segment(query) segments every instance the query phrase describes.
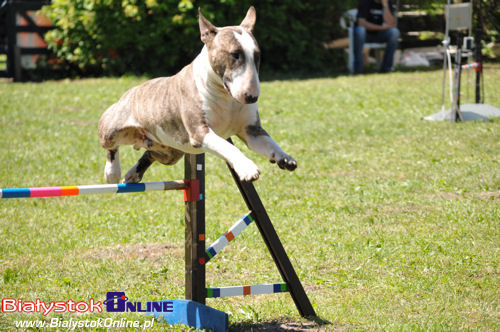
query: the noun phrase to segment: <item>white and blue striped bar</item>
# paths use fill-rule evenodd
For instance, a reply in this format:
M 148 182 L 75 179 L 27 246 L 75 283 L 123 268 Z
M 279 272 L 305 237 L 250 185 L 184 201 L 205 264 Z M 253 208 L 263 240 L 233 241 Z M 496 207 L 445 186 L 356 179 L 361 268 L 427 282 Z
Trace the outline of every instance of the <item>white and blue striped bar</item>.
M 241 218 L 223 235 L 212 244 L 206 251 L 205 263 L 212 258 L 224 248 L 231 241 L 243 231 L 246 227 L 252 223 L 253 219 L 250 211 L 246 215 Z
M 237 286 L 214 288 L 207 288 L 207 298 L 227 297 L 234 296 L 241 296 L 263 294 L 269 294 L 287 292 L 288 290 L 286 283 L 274 283 L 272 284 L 262 284 L 242 286 Z
M 0 198 L 23 198 L 46 197 L 68 196 L 97 194 L 116 193 L 127 193 L 152 191 L 177 190 L 186 189 L 187 185 L 185 181 L 181 180 L 175 181 L 152 182 L 144 183 L 109 184 L 97 185 L 68 186 L 56 187 L 45 187 L 23 188 L 12 188 L 0 189 Z

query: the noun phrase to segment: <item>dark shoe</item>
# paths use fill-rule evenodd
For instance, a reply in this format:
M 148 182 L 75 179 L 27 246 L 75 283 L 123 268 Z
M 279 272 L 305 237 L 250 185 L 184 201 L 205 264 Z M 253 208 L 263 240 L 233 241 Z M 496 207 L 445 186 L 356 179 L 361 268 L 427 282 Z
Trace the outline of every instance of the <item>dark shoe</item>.
M 379 73 L 387 73 L 394 72 L 394 68 L 383 68 L 379 70 Z

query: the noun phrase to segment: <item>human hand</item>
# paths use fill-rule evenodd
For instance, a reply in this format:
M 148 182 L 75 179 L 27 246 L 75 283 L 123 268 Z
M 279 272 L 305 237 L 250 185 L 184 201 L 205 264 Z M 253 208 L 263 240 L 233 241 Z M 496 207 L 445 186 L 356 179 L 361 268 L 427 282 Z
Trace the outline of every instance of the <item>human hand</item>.
M 381 0 L 382 5 L 384 6 L 388 6 L 389 0 Z
M 387 30 L 395 27 L 395 24 L 394 23 L 390 24 L 389 24 L 385 22 L 384 22 L 382 26 L 384 30 Z

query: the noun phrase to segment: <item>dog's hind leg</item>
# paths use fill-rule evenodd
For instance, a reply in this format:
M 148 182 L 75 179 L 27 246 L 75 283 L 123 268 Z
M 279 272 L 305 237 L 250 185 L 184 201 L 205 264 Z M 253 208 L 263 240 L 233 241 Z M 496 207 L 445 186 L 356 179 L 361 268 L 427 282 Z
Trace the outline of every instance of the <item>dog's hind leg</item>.
M 121 176 L 121 171 L 118 147 L 114 149 L 107 150 L 107 157 L 106 164 L 104 170 L 105 178 L 107 183 L 119 183 Z
M 105 178 L 108 183 L 119 183 L 121 179 L 120 161 L 119 158 L 118 149 L 120 145 L 134 145 L 134 148 L 139 149 L 142 147 L 147 148 L 154 144 L 147 137 L 146 131 L 142 128 L 138 127 L 125 127 L 116 129 L 112 126 L 110 130 L 102 125 L 103 128 L 100 132 L 99 136 L 101 141 L 101 145 L 108 151 L 105 169 Z M 132 183 L 139 182 L 146 169 L 149 167 L 154 160 L 146 154 L 140 160 L 134 167 L 142 170 L 139 177 L 135 176 L 129 171 L 124 182 L 128 182 Z

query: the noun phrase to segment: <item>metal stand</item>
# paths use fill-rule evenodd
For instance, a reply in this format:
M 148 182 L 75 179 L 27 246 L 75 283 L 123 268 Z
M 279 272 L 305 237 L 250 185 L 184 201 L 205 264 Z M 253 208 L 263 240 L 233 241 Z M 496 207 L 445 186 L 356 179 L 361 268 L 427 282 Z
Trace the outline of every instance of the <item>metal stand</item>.
M 455 122 L 459 121 L 463 122 L 464 120 L 460 111 L 460 90 L 461 84 L 462 48 L 461 46 L 462 42 L 462 36 L 461 32 L 458 32 L 457 43 L 458 47 L 455 56 L 455 62 L 454 85 L 454 98 L 453 102 L 451 115 L 450 122 Z
M 484 104 L 484 92 L 481 94 L 481 87 L 484 83 L 482 75 L 482 70 L 480 34 L 480 29 L 476 30 L 476 34 L 475 47 L 471 45 L 463 46 L 469 43 L 462 43 L 463 31 L 468 31 L 468 35 L 464 40 L 471 39 L 472 25 L 472 14 L 473 2 L 451 4 L 451 0 L 448 0 L 445 8 L 446 18 L 446 24 L 445 37 L 443 41 L 444 54 L 443 61 L 443 73 L 442 100 L 441 111 L 423 118 L 424 120 L 437 121 L 461 122 L 473 120 L 478 121 L 489 121 L 489 117 L 500 117 L 500 108 Z M 475 89 L 476 95 L 475 104 L 462 104 L 460 99 L 461 73 L 463 68 L 476 68 L 476 74 Z M 458 31 L 457 50 L 455 56 L 455 63 L 454 78 L 451 77 L 451 73 L 450 38 L 449 31 Z M 450 109 L 445 110 L 445 99 L 446 75 L 447 65 L 449 69 L 450 93 Z M 461 64 L 463 54 L 467 54 L 472 55 L 472 48 L 475 48 L 475 62 L 464 65 Z

